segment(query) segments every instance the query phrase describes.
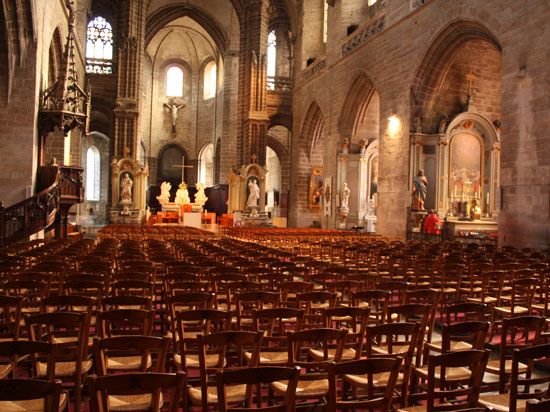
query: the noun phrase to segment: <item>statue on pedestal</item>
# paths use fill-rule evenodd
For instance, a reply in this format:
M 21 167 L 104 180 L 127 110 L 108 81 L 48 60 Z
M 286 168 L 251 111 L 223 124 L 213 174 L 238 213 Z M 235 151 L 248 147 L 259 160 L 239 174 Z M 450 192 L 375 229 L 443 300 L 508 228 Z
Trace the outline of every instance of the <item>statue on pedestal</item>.
M 258 206 L 258 202 L 260 197 L 260 187 L 259 187 L 256 179 L 250 179 L 248 185 L 249 191 L 249 195 L 247 201 L 247 206 L 251 208 L 254 208 Z
M 182 182 L 178 187 L 178 189 L 176 193 L 175 203 L 179 205 L 183 205 L 191 203 L 190 200 L 188 191 L 187 186 L 185 182 Z
M 157 199 L 161 205 L 162 204 L 169 203 L 170 199 L 170 195 L 171 185 L 169 182 L 163 182 L 161 185 L 160 190 L 161 188 L 161 193 L 157 198 Z
M 208 199 L 208 198 L 205 194 L 205 188 L 203 183 L 199 182 L 195 185 L 197 192 L 195 195 L 195 204 L 200 204 L 198 205 L 204 206 L 204 205 Z
M 344 181 L 343 186 L 341 193 L 341 205 L 340 209 L 344 212 L 348 212 L 349 210 L 349 197 L 351 192 L 346 182 L 345 183 Z
M 121 202 L 132 202 L 132 192 L 133 182 L 128 173 L 125 173 L 121 180 L 121 184 L 120 197 Z
M 413 183 L 413 189 L 412 210 L 421 211 L 425 210 L 424 204 L 425 204 L 427 194 L 427 190 L 428 180 L 421 168 L 418 173 L 414 178 Z

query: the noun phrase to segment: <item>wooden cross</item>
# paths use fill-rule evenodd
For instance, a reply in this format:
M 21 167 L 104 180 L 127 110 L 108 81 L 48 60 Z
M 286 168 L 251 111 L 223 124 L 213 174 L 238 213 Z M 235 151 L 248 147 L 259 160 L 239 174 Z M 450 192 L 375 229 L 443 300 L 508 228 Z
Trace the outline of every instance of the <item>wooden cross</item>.
M 184 180 L 184 169 L 187 168 L 191 168 L 194 166 L 186 166 L 184 161 L 184 157 L 182 155 L 182 161 L 180 165 L 175 165 L 172 167 L 177 168 L 181 168 L 182 174 L 181 181 L 183 184 Z

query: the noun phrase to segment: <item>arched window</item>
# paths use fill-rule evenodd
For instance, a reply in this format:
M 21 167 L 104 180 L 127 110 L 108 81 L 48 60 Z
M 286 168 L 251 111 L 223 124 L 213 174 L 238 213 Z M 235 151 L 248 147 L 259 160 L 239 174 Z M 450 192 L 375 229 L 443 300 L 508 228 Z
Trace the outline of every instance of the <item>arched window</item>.
M 86 158 L 86 201 L 100 201 L 100 155 L 98 150 L 95 146 L 91 146 L 87 151 Z
M 184 75 L 183 71 L 180 67 L 176 66 L 170 66 L 166 72 L 166 96 L 171 97 L 183 97 L 183 81 Z
M 267 86 L 268 90 L 275 90 L 275 83 L 274 78 L 276 75 L 276 56 L 277 38 L 274 30 L 269 33 L 268 37 L 267 54 Z
M 205 187 L 209 187 L 213 185 L 214 169 L 214 147 L 212 143 L 208 144 L 209 145 L 204 146 L 199 155 L 199 182 L 204 183 Z
M 205 66 L 204 73 L 204 99 L 214 98 L 216 94 L 217 78 L 217 67 L 215 62 L 211 61 Z
M 112 74 L 113 44 L 113 34 L 111 24 L 102 17 L 97 16 L 89 22 L 87 28 L 86 59 L 86 72 L 90 73 L 105 74 Z

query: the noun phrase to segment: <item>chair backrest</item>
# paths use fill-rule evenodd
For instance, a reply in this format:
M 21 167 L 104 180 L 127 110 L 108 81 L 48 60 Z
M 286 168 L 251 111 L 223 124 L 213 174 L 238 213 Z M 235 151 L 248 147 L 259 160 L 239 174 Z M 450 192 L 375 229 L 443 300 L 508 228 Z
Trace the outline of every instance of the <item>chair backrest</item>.
M 17 296 L 0 295 L 0 338 L 9 339 L 18 339 L 20 336 L 21 314 L 23 301 L 21 297 Z
M 90 378 L 90 408 L 92 412 L 100 411 L 105 412 L 109 412 L 109 404 L 108 399 L 109 395 L 135 395 L 152 394 L 151 408 L 148 410 L 157 411 L 160 409 L 161 389 L 170 389 L 170 398 L 168 411 L 173 412 L 178 412 L 180 401 L 185 405 L 186 393 L 185 395 L 186 375 L 182 372 L 175 373 L 139 373 L 121 374 L 98 377 L 94 375 Z
M 30 401 L 43 399 L 44 403 L 41 409 L 46 412 L 58 412 L 60 409 L 60 399 L 62 388 L 62 384 L 60 380 L 17 379 L 2 379 L 0 382 L 0 410 L 7 410 L 11 405 L 8 403 L 16 401 Z
M 550 359 L 550 344 L 549 343 L 521 349 L 515 349 L 512 356 L 512 368 L 510 388 L 509 389 L 510 397 L 509 412 L 517 412 L 517 399 L 536 399 L 541 397 L 541 391 L 546 394 L 543 396 L 547 398 L 550 393 L 550 375 L 546 374 L 539 376 L 532 376 L 529 372 L 532 368 L 534 363 L 542 359 Z M 520 378 L 519 363 L 528 364 L 528 371 L 524 378 Z M 542 384 L 547 384 L 545 389 L 541 389 Z
M 218 371 L 216 376 L 218 399 L 218 410 L 221 412 L 227 412 L 238 411 L 242 409 L 237 407 L 228 407 L 226 399 L 226 385 L 233 385 L 246 384 L 246 395 L 245 408 L 253 408 L 254 389 L 257 389 L 255 394 L 256 404 L 255 411 L 262 412 L 294 412 L 296 388 L 300 371 L 298 367 L 288 368 L 290 367 L 262 366 L 242 369 Z M 283 380 L 288 381 L 287 392 L 279 405 L 261 406 L 266 403 L 261 394 L 266 392 L 261 385 L 264 385 Z
M 464 322 L 460 322 L 447 325 L 443 325 L 441 335 L 442 333 L 442 338 L 441 349 L 442 353 L 450 352 L 453 341 L 468 341 L 471 345 L 473 349 L 483 349 L 485 339 L 489 326 L 489 322 L 471 321 Z
M 289 366 L 298 366 L 307 370 L 311 369 L 326 368 L 329 361 L 329 347 L 335 346 L 336 350 L 333 358 L 335 362 L 340 362 L 342 356 L 347 334 L 347 330 L 343 330 L 327 328 L 317 328 L 313 329 L 299 331 L 289 334 L 288 359 Z M 312 347 L 322 350 L 323 354 L 323 359 L 319 361 L 309 360 L 309 351 Z
M 359 359 L 361 355 L 364 341 L 365 330 L 369 320 L 370 308 L 349 307 L 344 307 L 330 308 L 323 310 L 325 321 L 324 327 L 336 329 L 346 329 L 347 331 L 346 342 L 345 347 L 352 347 L 356 350 L 355 358 Z
M 331 363 L 328 368 L 329 384 L 329 389 L 327 403 L 327 410 L 334 411 L 341 409 L 349 410 L 357 408 L 374 410 L 369 408 L 376 408 L 377 411 L 386 412 L 391 410 L 394 390 L 399 374 L 402 359 L 398 357 L 392 358 L 382 358 L 362 359 L 338 363 Z M 367 389 L 364 391 L 368 396 L 363 396 L 358 399 L 349 396 L 337 395 L 345 385 L 339 382 L 339 378 L 345 375 L 367 375 Z M 376 384 L 375 374 L 388 373 L 387 381 L 384 383 L 385 389 L 376 388 Z
M 447 324 L 448 324 L 466 321 L 486 321 L 489 313 L 487 305 L 480 303 L 466 302 L 462 302 L 464 303 L 459 303 L 448 306 L 444 309 L 445 315 L 445 320 Z
M 148 359 L 152 352 L 156 354 L 155 363 L 151 369 L 154 372 L 164 372 L 165 368 L 166 360 L 170 344 L 170 338 L 166 337 L 160 337 L 131 335 L 129 336 L 118 336 L 106 338 L 94 338 L 94 356 L 96 364 L 97 373 L 101 376 L 105 376 L 109 373 L 108 366 L 108 356 L 141 356 L 141 361 L 138 372 L 146 372 L 148 368 Z
M 253 320 L 254 312 L 266 308 L 277 307 L 280 303 L 280 293 L 262 291 L 243 291 L 235 294 L 231 299 L 236 308 L 237 328 L 241 331 L 246 320 Z
M 545 317 L 529 316 L 518 316 L 520 317 L 504 318 L 502 321 L 501 338 L 499 356 L 499 390 L 503 393 L 507 384 L 506 373 L 506 361 L 512 358 L 513 349 L 522 349 L 539 344 L 541 333 L 545 323 Z
M 201 395 L 203 410 L 208 410 L 208 404 L 207 389 L 211 381 L 210 376 L 225 368 L 233 368 L 238 367 L 244 370 L 249 367 L 254 367 L 258 365 L 259 355 L 262 336 L 262 332 L 228 331 L 198 336 L 200 374 L 201 390 Z M 207 355 L 213 356 L 217 358 L 217 363 L 213 366 L 207 366 Z M 251 356 L 250 361 L 245 365 L 245 351 L 251 352 Z M 227 355 L 233 351 L 231 357 Z
M 100 312 L 97 317 L 97 323 L 100 337 L 108 337 L 120 335 L 151 335 L 153 326 L 153 320 L 154 312 L 149 310 L 133 309 L 113 309 Z
M 375 318 L 378 322 L 383 322 L 386 317 L 387 306 L 390 304 L 391 296 L 391 291 L 373 289 L 371 290 L 366 290 L 355 292 L 352 299 L 353 306 L 358 307 L 369 307 L 371 310 L 370 316 Z
M 0 342 L 0 357 L 9 357 L 14 371 L 20 357 L 24 357 L 30 355 L 33 363 L 31 377 L 39 377 L 37 362 L 45 357 L 47 364 L 45 377 L 50 380 L 54 379 L 55 375 L 56 345 L 51 343 L 45 342 L 26 340 L 4 341 Z
M 137 308 L 148 311 L 152 310 L 152 299 L 149 297 L 133 295 L 119 295 L 113 296 L 104 297 L 101 302 L 102 304 L 102 310 L 105 311 L 128 308 Z
M 474 408 L 478 405 L 478 400 L 483 376 L 489 355 L 489 351 L 473 350 L 465 350 L 463 351 L 451 352 L 438 355 L 429 355 L 428 360 L 427 405 L 427 412 L 443 410 L 448 410 L 448 405 L 445 406 L 436 404 L 436 399 L 442 404 L 452 399 L 457 410 L 459 409 Z M 445 372 L 451 368 L 458 368 L 460 367 L 468 368 L 470 371 L 470 375 L 460 386 L 456 385 L 449 385 Z M 436 373 L 440 375 L 436 378 Z

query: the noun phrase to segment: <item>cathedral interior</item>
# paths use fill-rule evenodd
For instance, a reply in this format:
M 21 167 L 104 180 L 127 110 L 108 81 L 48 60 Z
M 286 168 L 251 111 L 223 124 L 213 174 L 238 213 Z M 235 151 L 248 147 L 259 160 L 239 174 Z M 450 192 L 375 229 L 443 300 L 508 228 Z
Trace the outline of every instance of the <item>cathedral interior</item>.
M 414 236 L 427 210 L 434 210 L 442 221 L 450 221 L 449 235 L 466 232 L 487 234 L 497 239 L 499 245 L 544 248 L 549 245 L 550 217 L 548 129 L 548 54 L 544 44 L 548 37 L 548 2 L 408 0 L 267 0 L 179 1 L 143 0 L 3 1 L 0 115 L 3 122 L 0 183 L 3 204 L 6 208 L 40 192 L 40 167 L 52 163 L 83 168 L 84 202 L 69 209 L 68 222 L 97 228 L 113 221 L 113 212 L 119 208 L 120 159 L 130 159 L 140 178 L 135 183 L 133 208 L 152 215 L 164 208 L 157 200 L 163 182 L 169 182 L 171 199 L 184 181 L 193 197 L 196 183 L 201 183 L 218 203 L 207 210 L 216 214 L 246 211 L 248 191 L 240 182 L 231 195 L 232 180 L 247 180 L 245 166 L 258 164 L 260 191 L 257 211 L 268 214 L 275 226 L 294 228 L 363 229 L 400 240 Z M 473 212 L 481 216 L 478 225 L 463 226 Z M 345 182 L 350 189 L 343 206 L 342 194 Z
M 0 22 L 0 411 L 223 411 L 256 406 L 263 411 L 362 410 L 418 412 L 439 410 L 536 412 L 550 410 L 550 24 L 550 0 L 1 0 Z

